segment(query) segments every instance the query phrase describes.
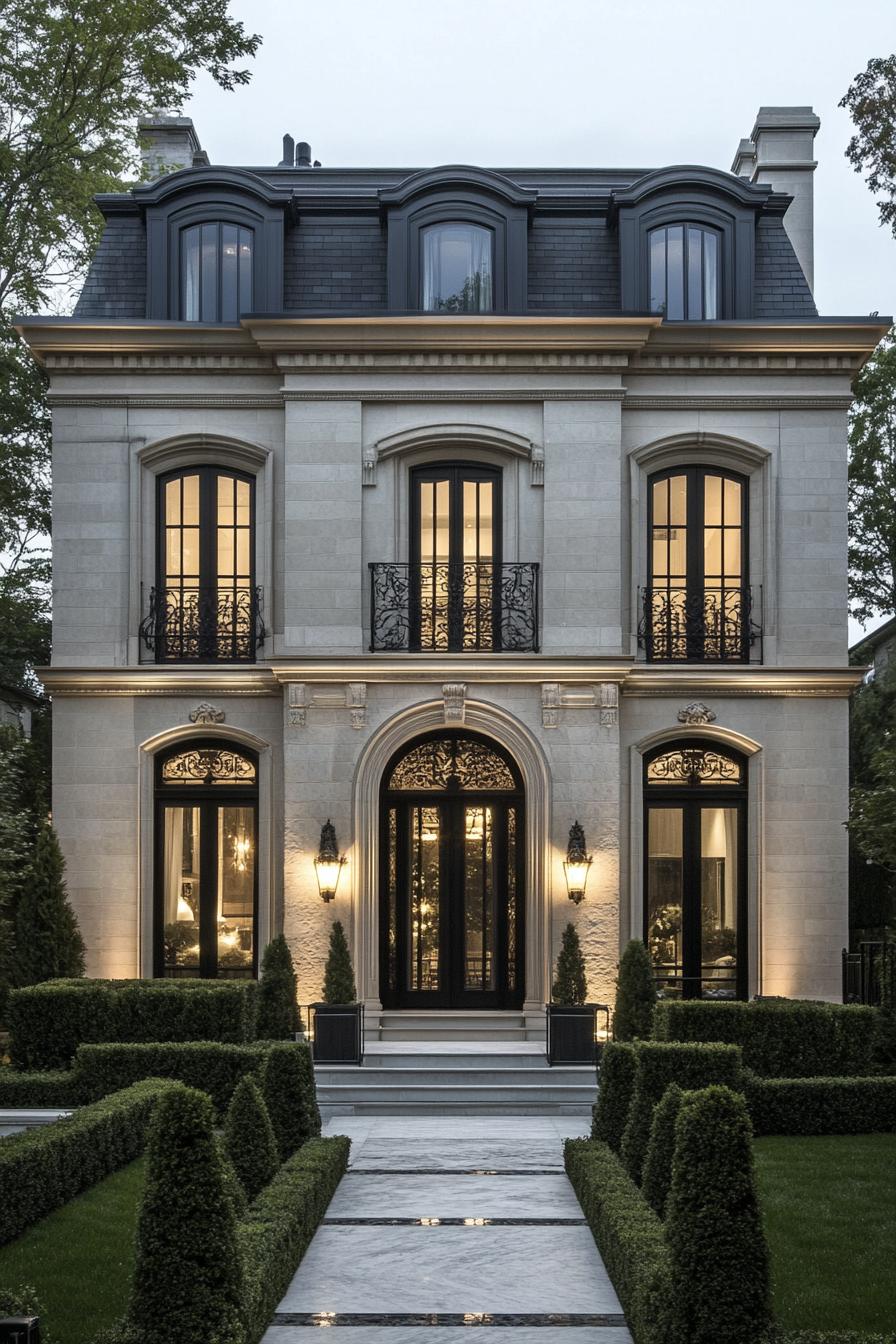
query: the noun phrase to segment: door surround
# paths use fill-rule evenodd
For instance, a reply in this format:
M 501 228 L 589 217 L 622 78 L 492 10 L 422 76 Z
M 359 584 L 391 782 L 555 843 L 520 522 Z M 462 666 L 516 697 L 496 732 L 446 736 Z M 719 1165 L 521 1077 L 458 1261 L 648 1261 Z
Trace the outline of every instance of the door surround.
M 446 727 L 443 698 L 406 708 L 389 719 L 372 735 L 358 761 L 353 786 L 352 821 L 353 842 L 349 855 L 352 884 L 352 939 L 359 996 L 370 1011 L 380 1011 L 379 894 L 381 852 L 379 819 L 381 783 L 387 764 L 400 749 L 422 734 Z M 526 809 L 524 852 L 525 889 L 524 902 L 526 936 L 525 957 L 524 1012 L 542 1012 L 550 984 L 551 964 L 550 915 L 550 845 L 551 777 L 542 749 L 527 728 L 515 717 L 491 702 L 466 700 L 463 727 L 495 740 L 514 759 L 523 781 Z

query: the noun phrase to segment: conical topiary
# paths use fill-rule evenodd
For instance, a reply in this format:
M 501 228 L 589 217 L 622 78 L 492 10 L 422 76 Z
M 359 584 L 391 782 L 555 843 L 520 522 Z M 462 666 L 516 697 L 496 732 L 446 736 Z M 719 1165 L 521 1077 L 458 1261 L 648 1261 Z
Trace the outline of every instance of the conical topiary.
M 15 970 L 18 983 L 28 985 L 52 979 L 84 976 L 85 948 L 75 915 L 68 900 L 64 875 L 64 860 L 54 831 L 50 823 L 43 823 L 38 834 L 34 858 L 17 903 L 15 919 Z
M 654 1008 L 656 997 L 652 963 L 647 948 L 642 941 L 635 939 L 627 944 L 620 961 L 613 1026 L 614 1039 L 621 1041 L 651 1038 Z
M 556 975 L 552 988 L 552 1001 L 561 1005 L 583 1005 L 587 999 L 587 980 L 584 960 L 578 934 L 574 925 L 570 921 L 563 932 L 561 948 L 556 965 Z
M 242 1273 L 234 1208 L 214 1130 L 211 1098 L 197 1090 L 178 1085 L 158 1100 L 148 1136 L 146 1186 L 138 1221 L 135 1248 L 135 1266 L 129 1321 L 139 1338 L 147 1340 L 176 1339 L 184 1344 L 242 1344 L 244 1337 L 241 1315 Z
M 259 1040 L 291 1039 L 303 1029 L 297 1002 L 297 979 L 289 947 L 284 935 L 279 934 L 266 947 L 262 958 L 259 988 L 256 1035 Z
M 304 1144 L 307 1139 L 320 1133 L 320 1122 L 317 1108 L 312 1064 L 308 1047 L 303 1044 L 282 1042 L 271 1047 L 267 1052 L 262 1078 L 262 1093 L 274 1132 L 281 1161 L 285 1161 Z
M 331 929 L 330 940 L 323 987 L 322 1000 L 326 1005 L 356 1003 L 357 996 L 353 971 L 349 950 L 342 924 L 336 920 Z
M 253 1077 L 247 1075 L 242 1078 L 235 1089 L 225 1118 L 224 1129 L 224 1141 L 226 1150 L 249 1201 L 253 1200 L 274 1176 L 279 1165 L 279 1152 L 270 1117 L 257 1082 Z
M 645 1156 L 642 1175 L 642 1194 L 659 1216 L 663 1218 L 672 1176 L 672 1166 L 675 1143 L 675 1126 L 683 1098 L 687 1095 L 676 1083 L 670 1083 L 654 1110 L 649 1139 Z

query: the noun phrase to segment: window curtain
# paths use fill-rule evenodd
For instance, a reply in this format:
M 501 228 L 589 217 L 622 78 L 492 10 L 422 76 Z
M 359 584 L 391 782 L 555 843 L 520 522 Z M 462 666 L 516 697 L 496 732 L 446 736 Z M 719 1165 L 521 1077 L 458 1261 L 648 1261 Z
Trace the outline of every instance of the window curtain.
M 445 225 L 429 227 L 423 233 L 423 310 L 428 311 L 460 311 L 487 312 L 493 309 L 492 250 L 492 231 L 477 226 Z
M 164 865 L 165 879 L 163 921 L 166 925 L 177 921 L 179 899 L 182 891 L 184 810 L 180 808 L 165 808 L 164 847 Z

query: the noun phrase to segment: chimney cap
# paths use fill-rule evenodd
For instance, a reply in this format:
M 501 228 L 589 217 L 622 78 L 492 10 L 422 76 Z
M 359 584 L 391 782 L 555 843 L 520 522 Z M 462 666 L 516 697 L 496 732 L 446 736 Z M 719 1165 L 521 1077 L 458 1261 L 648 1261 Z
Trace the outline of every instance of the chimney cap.
M 814 136 L 821 124 L 820 119 L 811 106 L 760 106 L 751 135 L 752 140 L 756 141 L 757 131 L 798 130 L 811 131 Z
M 296 146 L 296 151 L 295 162 L 297 167 L 310 167 L 312 163 L 311 147 L 309 143 L 305 142 L 299 142 Z

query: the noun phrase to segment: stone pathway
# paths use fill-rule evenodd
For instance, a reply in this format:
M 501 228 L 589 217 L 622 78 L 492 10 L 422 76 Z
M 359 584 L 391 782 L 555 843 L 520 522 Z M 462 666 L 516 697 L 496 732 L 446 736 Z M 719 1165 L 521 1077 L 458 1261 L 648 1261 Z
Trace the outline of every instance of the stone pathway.
M 562 1140 L 583 1129 L 583 1121 L 564 1117 L 366 1116 L 334 1118 L 323 1132 L 348 1134 L 352 1140 L 351 1164 L 263 1340 L 263 1344 L 322 1344 L 321 1326 L 338 1332 L 324 1338 L 345 1344 L 500 1344 L 632 1344 L 621 1309 L 562 1164 Z

